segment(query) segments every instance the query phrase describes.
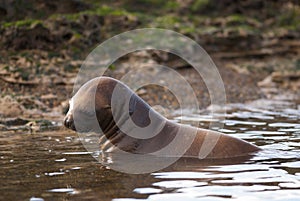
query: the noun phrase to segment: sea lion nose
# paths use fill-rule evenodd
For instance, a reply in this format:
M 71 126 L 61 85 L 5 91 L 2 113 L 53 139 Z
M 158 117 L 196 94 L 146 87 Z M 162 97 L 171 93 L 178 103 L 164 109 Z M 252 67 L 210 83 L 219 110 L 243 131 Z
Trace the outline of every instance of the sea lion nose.
M 64 119 L 64 123 L 65 127 L 70 128 L 68 129 L 76 130 L 75 127 L 74 123 L 73 116 L 72 114 L 67 114 L 65 118 Z

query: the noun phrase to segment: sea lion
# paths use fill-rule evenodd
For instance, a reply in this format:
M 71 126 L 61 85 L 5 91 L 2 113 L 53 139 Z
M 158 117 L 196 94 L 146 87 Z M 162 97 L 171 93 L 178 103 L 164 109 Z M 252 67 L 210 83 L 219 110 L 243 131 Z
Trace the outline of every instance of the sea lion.
M 68 128 L 82 133 L 89 132 L 99 132 L 100 127 L 103 135 L 100 139 L 100 150 L 107 152 L 113 152 L 119 150 L 131 153 L 142 154 L 153 154 L 161 156 L 178 156 L 198 158 L 230 158 L 248 155 L 261 149 L 243 140 L 214 131 L 189 126 L 172 122 L 153 110 L 150 106 L 123 83 L 113 78 L 102 76 L 91 80 L 83 85 L 73 97 L 70 101 L 70 108 L 64 120 L 64 125 Z

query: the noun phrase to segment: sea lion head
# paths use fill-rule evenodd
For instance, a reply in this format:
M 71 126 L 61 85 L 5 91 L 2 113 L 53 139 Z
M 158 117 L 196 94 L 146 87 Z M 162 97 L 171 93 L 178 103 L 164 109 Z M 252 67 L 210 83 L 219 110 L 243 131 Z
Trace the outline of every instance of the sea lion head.
M 110 123 L 112 118 L 111 103 L 111 98 L 113 90 L 117 82 L 115 79 L 103 77 L 99 77 L 91 80 L 84 84 L 70 100 L 69 103 L 69 110 L 66 115 L 64 119 L 64 124 L 66 127 L 79 132 L 97 132 L 100 126 L 101 129 L 106 127 Z
M 100 132 L 105 133 L 117 124 L 116 123 L 125 125 L 129 118 L 134 122 L 134 124 L 140 127 L 145 127 L 150 123 L 149 114 L 151 107 L 147 104 L 129 88 L 118 80 L 107 77 L 99 77 L 91 80 L 84 84 L 71 99 L 70 102 L 69 110 L 64 120 L 64 124 L 66 127 L 79 132 Z

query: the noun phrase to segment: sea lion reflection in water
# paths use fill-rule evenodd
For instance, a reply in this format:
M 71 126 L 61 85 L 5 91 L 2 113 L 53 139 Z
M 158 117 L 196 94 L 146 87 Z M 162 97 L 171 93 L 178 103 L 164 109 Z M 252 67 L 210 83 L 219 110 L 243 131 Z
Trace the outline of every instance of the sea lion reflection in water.
M 90 132 L 99 132 L 100 128 L 104 135 L 100 137 L 100 150 L 104 152 L 114 153 L 120 150 L 135 154 L 151 154 L 164 157 L 186 157 L 206 159 L 217 158 L 231 158 L 248 155 L 261 149 L 245 141 L 218 132 L 189 126 L 172 122 L 153 110 L 150 106 L 125 85 L 119 81 L 115 79 L 107 77 L 99 77 L 91 80 L 83 85 L 73 97 L 70 101 L 70 108 L 64 120 L 64 124 L 66 127 L 81 133 Z

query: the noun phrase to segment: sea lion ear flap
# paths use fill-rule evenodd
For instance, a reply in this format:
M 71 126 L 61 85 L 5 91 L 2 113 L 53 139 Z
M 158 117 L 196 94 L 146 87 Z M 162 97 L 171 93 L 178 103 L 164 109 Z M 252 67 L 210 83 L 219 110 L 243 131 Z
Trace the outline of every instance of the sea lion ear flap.
M 133 96 L 131 96 L 129 103 L 129 114 L 130 116 L 133 115 L 133 114 L 136 109 L 137 99 Z

